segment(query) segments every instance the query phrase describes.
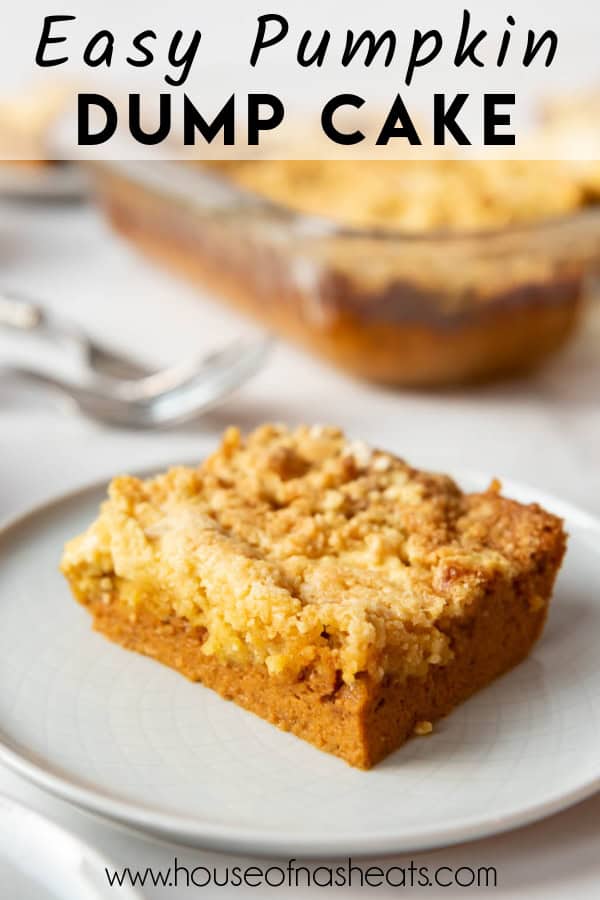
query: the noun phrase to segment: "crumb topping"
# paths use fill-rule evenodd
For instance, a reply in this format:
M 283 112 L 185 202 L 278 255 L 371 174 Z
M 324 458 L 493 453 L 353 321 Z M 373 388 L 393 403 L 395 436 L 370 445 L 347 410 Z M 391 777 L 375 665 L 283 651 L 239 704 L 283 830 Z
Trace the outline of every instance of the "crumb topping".
M 260 194 L 275 202 L 308 214 L 323 216 L 359 228 L 399 229 L 414 232 L 424 232 L 437 229 L 478 230 L 563 215 L 600 202 L 600 167 L 598 163 L 575 166 L 559 159 L 543 161 L 543 152 L 539 159 L 527 160 L 359 160 L 293 160 L 225 161 L 211 164 L 241 187 Z
M 417 722 L 414 728 L 414 734 L 418 736 L 425 736 L 431 734 L 433 730 L 433 725 L 431 721 L 427 720 L 423 720 L 418 722 Z
M 336 428 L 321 426 L 296 428 L 265 425 L 244 439 L 236 427 L 226 430 L 220 448 L 197 468 L 179 467 L 146 481 L 125 475 L 114 480 L 96 523 L 66 546 L 61 569 L 70 577 L 95 578 L 104 597 L 116 579 L 134 614 L 138 603 L 152 603 L 166 616 L 173 613 L 207 630 L 202 652 L 238 662 L 264 662 L 270 673 L 294 676 L 326 656 L 349 685 L 362 672 L 379 679 L 387 671 L 403 676 L 423 676 L 431 665 L 445 665 L 453 656 L 444 624 L 455 615 L 468 619 L 497 578 L 513 578 L 536 563 L 542 532 L 560 527 L 559 521 L 534 505 L 526 507 L 501 497 L 496 481 L 485 494 L 464 495 L 449 477 L 415 470 L 393 455 L 348 439 Z

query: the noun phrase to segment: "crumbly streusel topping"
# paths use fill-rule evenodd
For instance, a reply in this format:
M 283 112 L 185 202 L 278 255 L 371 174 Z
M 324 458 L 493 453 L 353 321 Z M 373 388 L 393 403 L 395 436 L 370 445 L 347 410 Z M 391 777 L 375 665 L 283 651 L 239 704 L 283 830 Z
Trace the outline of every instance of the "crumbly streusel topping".
M 221 162 L 214 165 L 241 187 L 263 195 L 271 200 L 308 214 L 323 216 L 353 227 L 425 232 L 440 229 L 476 231 L 563 215 L 600 201 L 600 164 L 577 166 L 558 160 L 479 160 L 448 159 L 444 160 L 353 161 L 309 160 L 272 160 Z
M 349 684 L 358 672 L 424 675 L 430 665 L 443 665 L 453 657 L 443 624 L 456 615 L 468 617 L 494 579 L 511 577 L 530 564 L 549 515 L 535 507 L 523 507 L 499 497 L 497 484 L 481 495 L 464 495 L 449 477 L 418 471 L 392 455 L 346 439 L 338 429 L 318 426 L 291 429 L 267 424 L 244 439 L 236 428 L 227 429 L 219 449 L 197 468 L 179 467 L 146 482 L 126 475 L 113 481 L 97 522 L 64 549 L 63 572 L 130 586 L 124 594 L 133 605 L 151 601 L 207 630 L 203 652 L 236 661 L 264 662 L 271 673 L 295 674 L 329 653 Z

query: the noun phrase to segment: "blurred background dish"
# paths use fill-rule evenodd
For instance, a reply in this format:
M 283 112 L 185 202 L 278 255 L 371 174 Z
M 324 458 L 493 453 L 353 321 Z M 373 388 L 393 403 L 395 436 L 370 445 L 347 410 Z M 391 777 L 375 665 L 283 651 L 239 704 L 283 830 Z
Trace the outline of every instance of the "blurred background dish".
M 0 98 L 0 159 L 18 162 L 27 168 L 36 168 L 51 163 L 48 142 L 51 129 L 65 109 L 69 95 L 72 91 L 67 84 L 44 81 L 18 93 L 5 95 Z
M 258 161 L 250 163 L 206 165 L 175 163 L 99 163 L 94 166 L 98 196 L 116 229 L 152 256 L 208 288 L 272 328 L 351 373 L 388 384 L 430 386 L 480 380 L 533 368 L 565 343 L 580 319 L 600 257 L 600 208 L 596 196 L 580 189 L 572 171 L 555 162 L 334 162 Z M 377 218 L 368 203 L 379 178 L 379 196 L 388 202 Z M 358 219 L 347 214 L 345 209 L 360 210 Z
M 43 83 L 20 93 L 0 98 L 0 195 L 11 198 L 72 200 L 83 197 L 87 189 L 87 180 L 84 170 L 73 162 L 53 158 L 59 153 L 53 146 L 53 130 L 64 113 L 74 89 L 66 83 Z
M 539 132 L 540 150 L 559 158 L 577 181 L 583 190 L 597 198 L 600 191 L 600 90 L 566 95 L 548 100 L 542 106 Z
M 542 221 L 561 215 L 568 215 L 598 204 L 600 200 L 600 170 L 595 182 L 589 169 L 577 168 L 560 160 L 495 159 L 481 160 L 449 158 L 430 160 L 264 160 L 221 161 L 204 164 L 240 187 L 299 213 L 326 218 L 342 227 L 390 233 L 427 234 L 434 232 L 471 233 Z
M 92 171 L 100 202 L 117 230 L 148 253 L 266 325 L 351 374 L 390 385 L 435 387 L 484 380 L 534 369 L 566 343 L 581 320 L 600 267 L 600 98 L 595 94 L 548 102 L 525 144 L 525 154 L 536 158 L 407 160 L 289 160 L 255 159 L 219 161 L 110 161 L 82 164 L 52 160 L 65 104 L 73 88 L 53 86 L 0 102 L 0 145 L 6 161 L 0 165 L 0 193 L 14 198 L 70 199 L 87 195 L 87 177 Z M 22 152 L 21 163 L 7 159 L 6 147 Z

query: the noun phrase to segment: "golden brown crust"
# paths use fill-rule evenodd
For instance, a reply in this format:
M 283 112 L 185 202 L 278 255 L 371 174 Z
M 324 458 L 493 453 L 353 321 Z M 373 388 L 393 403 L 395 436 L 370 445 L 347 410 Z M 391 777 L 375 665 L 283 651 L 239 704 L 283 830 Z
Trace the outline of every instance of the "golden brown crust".
M 246 190 L 260 194 L 279 204 L 310 215 L 322 216 L 353 227 L 426 232 L 438 229 L 479 230 L 538 220 L 573 212 L 593 202 L 578 169 L 558 160 L 439 160 L 287 160 L 223 161 L 208 164 Z
M 416 470 L 390 454 L 347 439 L 336 428 L 263 426 L 244 440 L 236 428 L 226 431 L 221 447 L 197 469 L 180 468 L 146 481 L 124 476 L 114 481 L 97 522 L 66 546 L 62 568 L 77 598 L 93 610 L 98 628 L 122 644 L 152 655 L 274 722 L 359 766 L 368 766 L 401 743 L 422 720 L 433 720 L 525 656 L 542 627 L 553 583 L 564 552 L 565 538 L 560 520 L 535 505 L 524 506 L 501 496 L 496 482 L 483 494 L 464 495 L 450 478 Z

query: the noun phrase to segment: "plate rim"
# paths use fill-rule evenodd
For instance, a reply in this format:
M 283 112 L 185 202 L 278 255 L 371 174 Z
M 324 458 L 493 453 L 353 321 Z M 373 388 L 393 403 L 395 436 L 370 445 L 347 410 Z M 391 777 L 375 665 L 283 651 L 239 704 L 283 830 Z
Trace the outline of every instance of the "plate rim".
M 224 853 L 242 853 L 265 857 L 282 858 L 290 855 L 316 859 L 333 859 L 350 855 L 356 858 L 431 850 L 489 837 L 532 824 L 578 803 L 600 791 L 600 763 L 597 776 L 568 789 L 554 789 L 547 798 L 504 813 L 459 817 L 451 823 L 437 827 L 429 825 L 410 828 L 410 835 L 387 831 L 373 832 L 361 836 L 351 833 L 297 835 L 253 826 L 226 824 L 152 809 L 135 802 L 116 799 L 96 788 L 82 786 L 21 754 L 3 730 L 0 722 L 0 763 L 44 791 L 92 814 L 143 834 L 150 834 L 161 839 Z M 537 502 L 549 507 L 557 515 L 600 535 L 600 518 L 570 502 L 528 484 L 499 476 L 503 491 L 527 503 Z M 104 477 L 65 492 L 59 493 L 0 522 L 0 545 L 22 527 L 60 507 L 105 490 L 111 479 Z M 459 484 L 467 482 L 470 490 L 483 489 L 492 477 L 478 470 L 456 468 L 449 473 Z M 138 477 L 148 477 L 169 467 L 149 466 L 137 471 Z

